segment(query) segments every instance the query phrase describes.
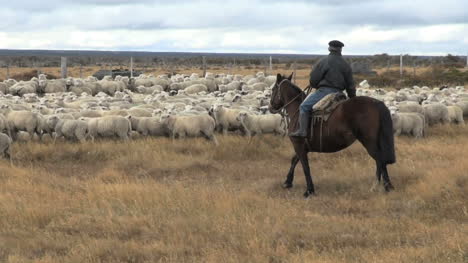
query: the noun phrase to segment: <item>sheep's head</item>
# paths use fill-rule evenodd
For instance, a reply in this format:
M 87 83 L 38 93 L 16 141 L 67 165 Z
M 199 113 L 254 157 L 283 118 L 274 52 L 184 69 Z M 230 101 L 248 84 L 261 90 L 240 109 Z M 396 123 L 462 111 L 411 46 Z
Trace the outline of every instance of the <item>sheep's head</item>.
M 59 120 L 59 117 L 54 115 L 50 116 L 49 116 L 46 121 L 47 125 L 52 128 L 53 127 L 55 127 Z
M 387 108 L 389 109 L 392 119 L 396 119 L 398 116 L 399 108 L 395 106 L 391 106 Z
M 47 84 L 47 80 L 39 80 L 38 84 L 40 88 L 45 88 Z
M 166 113 L 162 114 L 161 114 L 160 118 L 160 122 L 163 123 L 167 123 L 169 120 L 171 116 L 170 114 Z
M 216 104 L 212 106 L 212 112 L 217 113 L 217 112 L 221 112 L 223 109 L 224 108 L 222 104 Z
M 236 118 L 237 121 L 244 122 L 247 117 L 248 117 L 248 113 L 244 111 L 241 111 Z
M 54 113 L 57 114 L 61 113 L 65 113 L 66 112 L 64 108 L 59 108 L 55 109 Z
M 237 94 L 236 94 L 232 100 L 232 102 L 240 102 L 242 99 L 241 95 Z
M 155 109 L 154 111 L 153 109 L 152 116 L 158 117 L 156 116 L 161 116 L 162 112 L 162 110 L 160 109 Z

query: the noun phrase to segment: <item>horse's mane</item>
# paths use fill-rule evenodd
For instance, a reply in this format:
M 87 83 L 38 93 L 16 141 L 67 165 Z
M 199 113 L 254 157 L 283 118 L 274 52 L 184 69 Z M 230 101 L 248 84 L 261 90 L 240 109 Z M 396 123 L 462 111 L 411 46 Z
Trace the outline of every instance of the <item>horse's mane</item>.
M 291 87 L 297 91 L 298 93 L 302 93 L 304 96 L 305 97 L 306 95 L 304 91 L 305 90 L 303 90 L 292 82 L 293 81 L 289 81 Z

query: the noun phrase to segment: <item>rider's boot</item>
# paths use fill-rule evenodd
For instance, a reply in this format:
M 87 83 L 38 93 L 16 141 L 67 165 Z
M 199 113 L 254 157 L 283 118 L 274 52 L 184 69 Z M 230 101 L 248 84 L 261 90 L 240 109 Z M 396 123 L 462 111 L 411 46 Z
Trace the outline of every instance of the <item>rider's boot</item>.
M 298 123 L 299 121 L 299 126 L 298 130 L 289 134 L 289 136 L 296 137 L 307 137 L 307 131 L 309 124 L 310 117 L 309 119 L 310 114 L 307 112 L 300 112 L 299 118 Z

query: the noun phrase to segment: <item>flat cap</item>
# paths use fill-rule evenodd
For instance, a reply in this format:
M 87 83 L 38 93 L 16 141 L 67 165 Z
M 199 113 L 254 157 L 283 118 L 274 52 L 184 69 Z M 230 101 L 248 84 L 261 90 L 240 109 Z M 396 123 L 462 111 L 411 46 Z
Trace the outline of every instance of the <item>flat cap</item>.
M 345 45 L 343 43 L 337 40 L 333 40 L 329 42 L 328 45 L 332 47 L 337 47 L 341 48 Z

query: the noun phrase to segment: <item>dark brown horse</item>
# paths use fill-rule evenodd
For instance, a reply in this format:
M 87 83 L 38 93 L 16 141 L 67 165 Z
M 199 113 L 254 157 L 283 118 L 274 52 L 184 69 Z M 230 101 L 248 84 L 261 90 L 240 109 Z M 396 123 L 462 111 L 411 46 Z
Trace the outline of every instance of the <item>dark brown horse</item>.
M 314 194 L 314 186 L 312 180 L 307 156 L 308 152 L 319 152 L 328 153 L 340 151 L 351 145 L 356 139 L 361 142 L 369 154 L 376 161 L 376 175 L 378 184 L 383 179 L 385 191 L 389 191 L 393 189 L 387 170 L 387 164 L 395 163 L 395 157 L 393 127 L 390 112 L 383 102 L 369 97 L 357 96 L 342 103 L 333 111 L 328 120 L 321 125 L 315 125 L 312 140 L 300 137 L 290 137 L 295 151 L 287 177 L 283 185 L 284 188 L 292 188 L 294 176 L 294 170 L 298 162 L 301 161 L 307 184 L 307 188 L 304 197 Z M 297 125 L 299 106 L 306 96 L 302 90 L 291 82 L 292 76 L 286 78 L 278 74 L 275 86 L 273 87 L 269 110 L 275 113 L 285 109 L 290 119 L 290 126 L 288 132 L 294 131 Z

